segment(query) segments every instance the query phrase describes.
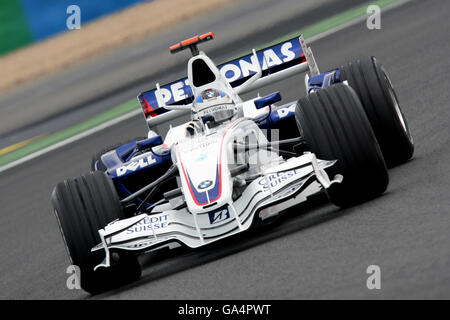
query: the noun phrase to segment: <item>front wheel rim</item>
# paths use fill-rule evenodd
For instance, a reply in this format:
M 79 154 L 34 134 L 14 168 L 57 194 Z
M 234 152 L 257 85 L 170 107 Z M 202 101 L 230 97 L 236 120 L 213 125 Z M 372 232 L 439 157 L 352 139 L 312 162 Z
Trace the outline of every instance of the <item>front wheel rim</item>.
M 395 112 L 396 112 L 397 118 L 399 119 L 401 126 L 411 143 L 413 143 L 413 139 L 409 132 L 409 129 L 405 118 L 404 117 L 402 112 L 400 106 L 397 96 L 394 91 L 392 83 L 389 77 L 385 71 L 386 70 L 382 69 L 383 74 L 386 81 L 388 85 L 388 92 L 393 103 Z

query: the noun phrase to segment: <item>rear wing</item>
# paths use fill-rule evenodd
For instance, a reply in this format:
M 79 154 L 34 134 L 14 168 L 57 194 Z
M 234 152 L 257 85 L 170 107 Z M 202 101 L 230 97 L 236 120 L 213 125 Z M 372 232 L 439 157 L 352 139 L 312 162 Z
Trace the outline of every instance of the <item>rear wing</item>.
M 266 48 L 256 51 L 258 62 L 262 70 L 262 76 L 248 87 L 241 94 L 287 78 L 296 74 L 307 71 L 309 65 L 312 75 L 318 74 L 318 70 L 311 51 L 306 45 L 302 36 L 287 40 Z M 156 88 L 137 95 L 146 120 L 150 128 L 154 126 L 174 119 L 189 113 L 189 111 L 181 110 L 168 110 L 161 107 L 158 103 L 156 96 Z M 218 66 L 218 68 L 222 74 L 229 82 L 233 88 L 242 84 L 253 76 L 259 69 L 257 65 L 253 54 L 249 54 L 224 63 Z M 186 77 L 164 85 L 160 87 L 163 99 L 166 105 L 182 105 L 191 103 L 193 99 L 193 94 Z

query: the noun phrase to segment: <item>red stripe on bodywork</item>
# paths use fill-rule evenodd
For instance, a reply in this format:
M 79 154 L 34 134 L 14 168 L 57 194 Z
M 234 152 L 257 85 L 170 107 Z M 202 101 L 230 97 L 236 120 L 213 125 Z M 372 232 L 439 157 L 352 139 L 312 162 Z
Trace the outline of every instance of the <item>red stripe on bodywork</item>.
M 240 118 L 231 124 L 225 133 L 222 138 L 220 147 L 219 164 L 219 192 L 218 196 L 214 199 L 209 201 L 209 202 L 201 204 L 196 200 L 196 198 L 193 193 L 191 185 L 187 177 L 187 174 L 184 167 L 181 157 L 181 155 L 178 148 L 178 150 L 177 155 L 180 162 L 185 180 L 191 194 L 191 196 L 195 203 L 199 206 L 206 205 L 204 204 L 209 204 L 216 201 L 221 197 L 222 189 L 222 174 L 221 176 L 222 168 L 221 170 L 222 164 L 221 160 L 222 158 L 223 143 L 225 137 L 231 128 L 232 128 L 238 123 L 243 120 L 244 120 L 244 118 Z
M 147 118 L 148 116 L 149 115 L 153 117 L 155 117 L 158 115 L 155 111 L 154 109 L 147 101 L 144 97 L 141 97 L 140 102 L 141 100 L 141 105 L 144 112 L 145 117 Z

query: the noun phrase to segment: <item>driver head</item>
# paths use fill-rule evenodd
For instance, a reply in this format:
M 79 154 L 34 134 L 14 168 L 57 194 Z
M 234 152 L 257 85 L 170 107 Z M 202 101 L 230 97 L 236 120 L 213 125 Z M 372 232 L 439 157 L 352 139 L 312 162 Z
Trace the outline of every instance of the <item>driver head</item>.
M 224 92 L 220 90 L 214 89 L 206 89 L 199 94 L 195 99 L 192 106 L 192 118 L 202 120 L 205 122 L 212 121 L 217 124 L 218 124 L 231 119 L 237 113 L 237 109 L 235 104 L 229 95 Z

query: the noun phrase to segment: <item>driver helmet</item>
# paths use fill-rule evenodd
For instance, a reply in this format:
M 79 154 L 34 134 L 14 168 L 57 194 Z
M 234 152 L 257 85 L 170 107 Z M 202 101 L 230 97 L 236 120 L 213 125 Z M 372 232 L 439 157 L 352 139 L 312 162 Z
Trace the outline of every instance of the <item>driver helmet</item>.
M 235 104 L 229 95 L 224 92 L 220 90 L 214 89 L 206 89 L 199 94 L 194 100 L 192 107 L 192 111 L 193 113 L 192 118 L 202 120 L 203 122 L 212 121 L 216 123 L 220 123 L 228 120 L 232 118 L 237 112 Z

